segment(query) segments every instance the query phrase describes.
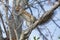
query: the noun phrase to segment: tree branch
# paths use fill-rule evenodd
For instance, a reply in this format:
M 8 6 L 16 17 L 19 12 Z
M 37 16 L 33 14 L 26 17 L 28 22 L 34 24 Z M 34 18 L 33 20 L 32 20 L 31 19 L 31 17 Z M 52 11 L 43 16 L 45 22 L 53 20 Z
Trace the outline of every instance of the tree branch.
M 45 13 L 44 12 L 44 16 L 43 14 L 37 21 L 34 22 L 36 23 L 33 24 L 28 28 L 24 31 L 22 32 L 20 40 L 25 40 L 24 37 L 25 39 L 25 35 L 29 35 L 27 34 L 34 29 L 40 24 L 41 26 L 41 24 L 46 18 L 47 17 L 48 17 L 52 14 L 54 13 L 52 12 L 60 6 L 60 3 L 58 2 L 56 2 L 52 7 L 50 10 Z

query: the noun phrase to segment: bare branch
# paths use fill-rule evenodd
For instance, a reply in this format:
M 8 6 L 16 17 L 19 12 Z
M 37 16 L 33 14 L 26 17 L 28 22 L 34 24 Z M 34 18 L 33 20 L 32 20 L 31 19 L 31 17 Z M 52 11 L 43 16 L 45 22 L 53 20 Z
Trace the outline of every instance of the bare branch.
M 38 26 L 37 29 L 39 32 L 39 34 L 40 32 L 42 36 L 47 40 L 48 40 L 45 36 L 41 31 Z
M 16 29 L 14 29 L 15 34 L 16 36 L 16 40 L 18 40 L 18 37 Z
M 60 28 L 60 26 L 52 19 L 51 19 L 54 23 L 54 25 L 55 23 L 57 27 Z
M 3 20 L 1 12 L 0 11 L 0 16 L 4 29 L 6 33 L 7 36 L 6 26 L 5 28 L 4 20 Z
M 35 28 L 38 27 L 36 26 L 42 23 L 40 22 L 44 22 L 42 21 L 46 19 L 45 18 L 54 13 L 51 13 L 57 8 L 60 6 L 60 3 L 58 2 L 56 2 L 55 5 L 53 5 L 51 9 L 48 11 L 42 16 L 41 15 L 41 19 L 40 17 L 37 21 L 34 22 L 36 23 L 33 24 L 27 29 L 23 32 L 21 37 L 23 38 L 19 40 L 23 40 L 24 39 L 24 35 L 26 35 L 27 34 Z

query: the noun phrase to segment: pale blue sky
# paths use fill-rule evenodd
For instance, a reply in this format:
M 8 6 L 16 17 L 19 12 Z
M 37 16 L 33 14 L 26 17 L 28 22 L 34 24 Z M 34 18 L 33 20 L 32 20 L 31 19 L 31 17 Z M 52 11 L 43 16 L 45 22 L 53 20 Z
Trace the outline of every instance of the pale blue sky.
M 46 27 L 50 30 L 51 34 L 51 36 L 56 28 L 55 34 L 54 32 L 53 40 L 60 40 L 58 38 L 60 35 L 60 30 L 51 20 L 50 22 L 44 25 L 43 25 L 39 27 L 48 26 Z M 41 38 L 38 40 L 42 40 L 41 36 L 40 36 L 38 31 L 36 30 L 38 29 L 34 29 L 31 34 L 29 38 L 30 40 L 34 40 L 33 39 L 34 36 L 39 37 Z M 55 13 L 56 15 L 52 18 L 56 20 L 57 20 L 58 17 L 59 18 L 60 18 L 60 13 L 59 9 L 57 9 L 57 13 Z M 32 8 L 34 16 L 37 18 L 38 18 L 38 13 L 37 15 L 38 11 L 37 10 Z M 44 35 L 46 36 L 46 34 L 49 34 L 46 28 L 43 30 L 41 30 Z M 49 6 L 46 5 L 44 6 L 45 10 L 49 10 L 51 8 L 49 4 Z M 56 22 L 59 26 L 60 22 L 60 21 L 56 21 Z M 47 37 L 49 40 L 51 40 L 50 35 Z M 10 3 L 8 4 L 12 5 L 11 1 L 13 0 L 10 0 Z M 43 13 L 43 11 L 42 10 L 38 10 L 42 12 L 39 13 Z M 2 9 L 0 5 L 0 10 L 2 10 Z M 2 26 L 1 22 L 0 20 L 1 28 Z M 5 37 L 6 37 L 4 33 L 3 35 Z M 30 11 L 28 10 L 27 10 L 28 12 Z M 55 17 L 57 17 L 56 19 Z M 39 7 L 39 6 L 38 5 L 38 7 Z M 40 7 L 40 9 L 41 9 L 41 8 Z M 3 12 L 4 11 L 2 11 L 2 12 Z M 2 27 L 2 29 L 3 29 L 3 28 Z

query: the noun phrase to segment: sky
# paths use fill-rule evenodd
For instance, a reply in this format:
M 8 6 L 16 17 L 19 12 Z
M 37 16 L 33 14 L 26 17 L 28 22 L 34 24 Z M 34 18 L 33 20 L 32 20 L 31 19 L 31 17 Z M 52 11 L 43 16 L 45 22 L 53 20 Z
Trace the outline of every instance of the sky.
M 48 28 L 51 34 L 51 36 L 53 34 L 54 36 L 53 36 L 53 40 L 60 40 L 58 38 L 60 36 L 60 29 L 52 21 L 50 21 L 47 23 L 43 25 L 40 25 L 40 27 L 44 27 L 45 26 L 45 29 L 43 29 L 41 30 L 43 34 L 50 40 L 52 40 L 51 38 L 50 35 L 46 35 L 50 33 L 47 31 L 47 28 Z M 37 38 L 40 37 L 40 39 L 39 40 L 42 40 L 42 38 L 41 38 L 42 36 L 40 36 L 39 32 L 37 30 L 36 28 L 32 31 L 31 35 L 30 35 L 29 40 L 33 40 L 33 37 L 36 36 Z M 57 20 L 57 18 L 60 18 L 60 11 L 59 11 L 60 9 L 58 8 L 58 9 L 56 9 L 57 12 L 55 14 L 53 18 L 54 20 Z M 38 18 L 38 14 L 37 13 L 39 12 L 35 9 L 32 8 L 33 11 L 33 14 L 35 17 Z M 44 6 L 45 10 L 49 10 L 52 7 L 50 5 L 49 6 L 47 5 Z M 2 22 L 0 20 L 1 27 L 3 31 L 5 30 L 3 29 Z M 11 2 L 12 2 L 12 0 L 10 0 L 9 5 L 12 6 L 12 3 Z M 56 21 L 56 23 L 59 25 L 60 24 L 60 21 Z M 41 13 L 40 16 L 42 15 L 43 11 L 42 10 L 38 10 L 41 11 L 40 13 Z M 5 36 L 5 33 L 3 33 L 3 37 L 7 37 Z M 29 10 L 27 10 L 30 13 L 30 11 Z M 0 8 L 2 10 L 0 5 Z M 39 8 L 39 5 L 38 8 Z M 25 26 L 25 23 L 24 26 Z M 56 18 L 56 17 L 58 17 Z M 48 27 L 46 28 L 46 27 Z M 40 8 L 41 9 L 41 8 Z M 2 12 L 3 12 L 3 11 Z M 3 13 L 4 14 L 4 13 Z M 55 32 L 54 32 L 55 31 Z

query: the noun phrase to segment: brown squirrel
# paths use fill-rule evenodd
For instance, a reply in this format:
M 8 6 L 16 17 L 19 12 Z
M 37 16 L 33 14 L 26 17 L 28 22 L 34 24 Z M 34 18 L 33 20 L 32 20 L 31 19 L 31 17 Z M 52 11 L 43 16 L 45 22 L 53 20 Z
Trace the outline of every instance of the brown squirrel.
M 36 21 L 36 18 L 30 14 L 26 11 L 24 10 L 19 11 L 21 12 L 20 15 L 26 22 L 27 26 L 31 25 L 32 24 Z
M 28 26 L 34 23 L 37 19 L 26 11 L 24 10 L 19 11 L 22 12 L 20 14 L 21 18 L 22 16 L 25 21 L 26 19 L 26 23 Z M 47 14 L 46 17 L 44 13 L 43 17 L 44 16 L 42 20 L 39 24 L 39 25 L 47 23 L 51 18 L 53 15 L 53 13 L 49 13 L 51 14 Z M 47 10 L 47 12 L 48 12 L 48 11 Z

